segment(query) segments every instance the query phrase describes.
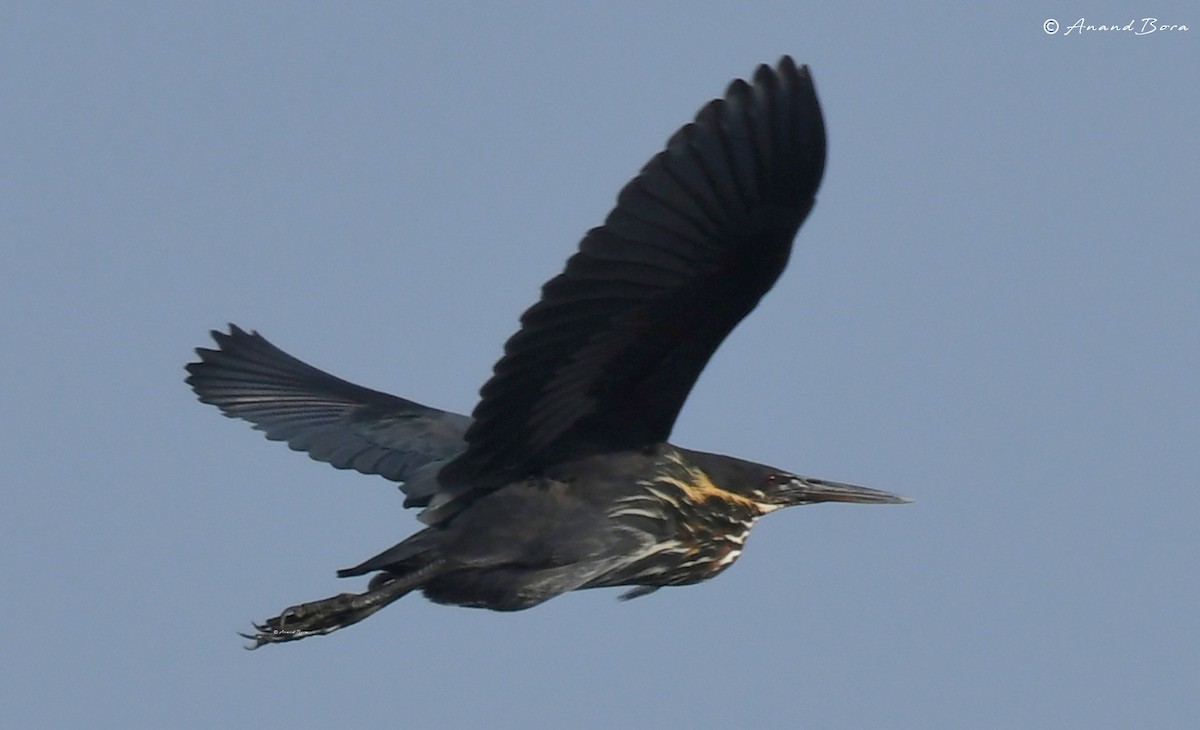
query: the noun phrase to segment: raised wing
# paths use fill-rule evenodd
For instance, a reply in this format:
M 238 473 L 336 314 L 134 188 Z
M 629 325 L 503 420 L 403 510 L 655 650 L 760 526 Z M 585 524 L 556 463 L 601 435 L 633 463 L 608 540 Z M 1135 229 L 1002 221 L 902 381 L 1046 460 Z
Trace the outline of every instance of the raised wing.
M 776 68 L 759 66 L 750 84 L 736 79 L 722 98 L 710 102 L 624 187 L 603 226 L 590 230 L 562 273 L 544 285 L 541 300 L 523 314 L 520 329 L 509 341 L 482 393 L 466 436 L 467 450 L 442 470 L 443 489 L 430 511 L 463 493 L 487 490 L 510 479 L 535 474 L 550 464 L 591 453 L 638 448 L 666 440 L 685 399 L 711 355 L 735 325 L 750 312 L 784 270 L 795 234 L 812 207 L 825 163 L 825 137 L 822 116 L 808 70 L 784 56 Z
M 256 332 L 247 332 L 231 324 L 230 333 L 212 332 L 219 349 L 196 349 L 200 361 L 187 364 L 188 382 L 202 402 L 216 405 L 226 416 L 246 419 L 271 440 L 285 441 L 294 450 L 306 452 L 315 460 L 404 483 L 407 506 L 426 504 L 437 488 L 436 471 L 464 449 L 463 436 L 471 420 L 467 416 L 438 410 L 398 397 L 352 384 L 311 366 L 277 348 Z

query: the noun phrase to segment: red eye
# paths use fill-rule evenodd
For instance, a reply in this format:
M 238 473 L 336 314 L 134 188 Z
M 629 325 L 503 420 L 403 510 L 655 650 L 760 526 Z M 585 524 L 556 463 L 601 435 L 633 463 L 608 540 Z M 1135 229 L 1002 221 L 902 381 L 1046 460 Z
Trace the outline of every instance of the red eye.
M 770 486 L 775 485 L 778 480 L 778 476 L 773 474 L 767 477 L 767 485 Z

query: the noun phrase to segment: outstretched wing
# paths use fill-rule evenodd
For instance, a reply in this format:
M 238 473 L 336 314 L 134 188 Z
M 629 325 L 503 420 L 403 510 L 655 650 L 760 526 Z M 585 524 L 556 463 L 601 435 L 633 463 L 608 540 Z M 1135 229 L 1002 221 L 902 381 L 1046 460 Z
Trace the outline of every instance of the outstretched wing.
M 294 450 L 307 452 L 310 457 L 342 469 L 350 469 L 404 483 L 407 505 L 425 505 L 437 488 L 436 471 L 464 449 L 463 436 L 471 420 L 467 416 L 438 410 L 398 397 L 349 383 L 307 364 L 277 348 L 256 332 L 247 332 L 231 324 L 229 334 L 212 331 L 218 350 L 198 348 L 199 361 L 187 364 L 188 382 L 202 402 L 216 405 L 226 416 L 246 419 L 270 439 L 284 441 Z
M 562 274 L 545 284 L 541 300 L 523 314 L 520 329 L 509 341 L 482 393 L 466 436 L 467 450 L 442 470 L 443 489 L 430 510 L 467 492 L 485 491 L 506 480 L 532 474 L 562 460 L 603 451 L 633 449 L 666 440 L 685 399 L 715 349 L 772 286 L 786 265 L 794 236 L 813 204 L 826 159 L 822 116 L 808 70 L 784 56 L 776 68 L 759 66 L 751 83 L 736 79 L 721 98 L 708 103 L 624 189 L 603 225 L 588 232 Z

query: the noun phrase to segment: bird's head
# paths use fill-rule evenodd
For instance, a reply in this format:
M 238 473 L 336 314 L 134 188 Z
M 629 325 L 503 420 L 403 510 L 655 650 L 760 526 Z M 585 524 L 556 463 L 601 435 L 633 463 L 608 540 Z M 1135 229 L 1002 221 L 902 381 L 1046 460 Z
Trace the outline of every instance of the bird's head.
M 686 458 L 704 471 L 723 489 L 754 501 L 764 513 L 782 507 L 827 502 L 839 502 L 873 504 L 889 504 L 908 503 L 912 500 L 887 492 L 851 484 L 801 476 L 769 466 L 721 455 L 687 451 Z
M 851 484 L 795 475 L 786 472 L 773 470 L 761 477 L 758 486 L 751 484 L 744 494 L 769 511 L 780 507 L 827 502 L 842 502 L 872 504 L 885 504 L 908 503 L 912 500 L 887 492 Z

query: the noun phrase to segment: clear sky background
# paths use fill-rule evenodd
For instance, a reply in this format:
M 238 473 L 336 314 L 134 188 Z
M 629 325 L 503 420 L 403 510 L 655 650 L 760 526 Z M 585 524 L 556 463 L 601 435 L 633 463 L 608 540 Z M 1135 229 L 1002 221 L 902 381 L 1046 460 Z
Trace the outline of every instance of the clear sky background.
M 233 3 L 7 4 L 0 12 L 0 349 L 3 506 L 0 510 L 0 724 L 19 728 L 402 727 L 1194 728 L 1200 725 L 1200 245 L 1196 214 L 1200 175 L 1200 8 L 1194 3 L 1009 3 L 1000 8 L 793 2 L 549 4 L 502 11 L 483 3 Z M 435 606 L 414 595 L 359 625 L 328 637 L 246 653 L 235 633 L 291 604 L 362 586 L 333 576 L 417 529 L 392 483 L 319 465 L 196 402 L 182 380 L 193 350 L 228 321 L 259 330 L 291 353 L 356 382 L 466 412 L 521 313 L 642 164 L 731 79 L 787 52 L 813 68 L 831 145 L 825 182 L 783 280 L 715 356 L 675 427 L 674 442 L 903 493 L 918 501 L 905 507 L 819 506 L 773 514 L 757 527 L 739 564 L 716 580 L 619 604 L 615 589 L 574 593 L 518 615 Z M 1121 23 L 1153 15 L 1190 32 L 1063 34 L 1070 22 Z

